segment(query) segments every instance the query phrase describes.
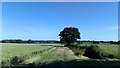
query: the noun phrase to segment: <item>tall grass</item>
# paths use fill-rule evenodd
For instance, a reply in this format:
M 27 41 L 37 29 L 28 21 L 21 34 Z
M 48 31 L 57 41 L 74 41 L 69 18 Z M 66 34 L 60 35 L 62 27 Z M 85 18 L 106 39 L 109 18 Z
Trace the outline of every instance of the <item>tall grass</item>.
M 13 44 L 10 43 L 6 44 L 2 44 L 2 60 L 5 64 L 9 64 L 11 59 L 15 57 L 16 56 L 23 59 L 31 58 L 31 56 L 35 56 L 34 55 L 42 52 L 49 49 L 50 48 L 54 47 L 52 46 L 45 46 L 47 45 L 43 46 L 38 44 L 33 45 L 35 44 L 29 44 L 31 45 L 27 44 Z

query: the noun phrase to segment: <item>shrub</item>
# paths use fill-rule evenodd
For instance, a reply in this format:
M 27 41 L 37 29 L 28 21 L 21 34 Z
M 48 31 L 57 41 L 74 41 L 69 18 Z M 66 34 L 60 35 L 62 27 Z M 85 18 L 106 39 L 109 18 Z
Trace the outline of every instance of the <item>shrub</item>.
M 86 49 L 84 55 L 85 56 L 86 56 L 92 59 L 111 59 L 115 58 L 115 56 L 111 54 L 109 54 L 107 53 L 98 46 L 96 45 L 92 45 L 87 48 Z
M 73 50 L 73 51 L 76 56 L 80 55 L 80 51 L 77 49 L 75 50 Z
M 92 59 L 102 59 L 104 57 L 102 56 L 104 52 L 103 53 L 103 49 L 102 51 L 99 46 L 95 45 L 91 45 L 90 47 L 86 48 L 84 55 L 85 56 L 86 56 Z
M 76 56 L 83 55 L 84 53 L 84 49 L 77 49 L 73 50 L 73 51 Z
M 14 57 L 10 60 L 12 62 L 10 63 L 14 65 L 17 64 L 24 62 L 23 61 L 23 59 L 19 57 L 16 56 Z
M 86 47 L 85 46 L 81 46 L 78 44 L 73 44 L 75 45 L 68 46 L 74 53 L 76 56 L 83 55 L 84 52 Z

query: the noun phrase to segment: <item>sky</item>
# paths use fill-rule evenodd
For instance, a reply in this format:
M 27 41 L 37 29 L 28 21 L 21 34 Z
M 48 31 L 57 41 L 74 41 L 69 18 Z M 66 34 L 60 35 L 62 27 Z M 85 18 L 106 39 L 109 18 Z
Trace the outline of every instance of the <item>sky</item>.
M 0 0 L 3 2 L 116 2 L 120 1 L 120 0 Z
M 118 40 L 118 3 L 116 2 L 3 2 L 2 5 L 2 39 L 21 39 L 28 40 L 26 39 L 41 40 L 59 40 L 59 38 L 58 34 L 66 27 L 75 27 L 79 29 L 81 40 Z

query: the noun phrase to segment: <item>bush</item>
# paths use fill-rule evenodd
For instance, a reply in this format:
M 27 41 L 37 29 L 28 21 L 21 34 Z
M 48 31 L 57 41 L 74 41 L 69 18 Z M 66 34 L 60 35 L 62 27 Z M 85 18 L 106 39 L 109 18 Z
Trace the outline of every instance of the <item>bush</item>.
M 73 51 L 76 56 L 83 55 L 84 53 L 84 49 L 77 49 L 73 50 Z
M 111 54 L 109 54 L 107 53 L 98 46 L 96 45 L 91 45 L 90 47 L 86 48 L 84 55 L 85 56 L 86 56 L 92 59 L 111 59 L 115 58 L 115 56 Z
M 90 47 L 86 48 L 84 55 L 85 56 L 86 56 L 92 59 L 102 59 L 103 57 L 103 52 L 104 54 L 103 50 L 101 50 L 99 46 L 95 45 L 91 45 Z
M 86 46 L 80 46 L 79 44 L 76 44 L 68 46 L 74 53 L 76 56 L 83 55 L 85 50 Z
M 102 55 L 103 57 L 103 59 L 111 59 L 118 58 L 113 55 L 114 54 L 109 54 L 104 52 Z
M 73 44 L 75 45 L 67 45 L 67 47 L 71 49 L 73 51 L 76 56 L 83 55 L 92 59 L 112 59 L 117 58 L 112 54 L 106 53 L 105 51 L 101 49 L 98 45 L 94 44 L 93 44 L 89 46 L 81 46 L 77 44 Z
M 10 60 L 12 62 L 10 63 L 14 65 L 17 64 L 24 62 L 22 61 L 24 60 L 19 57 L 16 56 L 14 57 Z

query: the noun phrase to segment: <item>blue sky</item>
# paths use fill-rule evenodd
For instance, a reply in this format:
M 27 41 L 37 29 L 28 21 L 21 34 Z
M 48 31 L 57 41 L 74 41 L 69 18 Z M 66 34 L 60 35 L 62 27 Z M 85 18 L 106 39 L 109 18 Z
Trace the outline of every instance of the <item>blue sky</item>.
M 118 38 L 118 3 L 116 2 L 75 2 L 8 2 L 10 3 L 5 2 L 3 3 L 2 4 L 2 39 L 25 39 L 44 40 L 59 40 L 59 35 L 58 37 L 59 32 L 63 30 L 64 27 L 78 27 L 81 34 L 81 40 L 117 40 Z

